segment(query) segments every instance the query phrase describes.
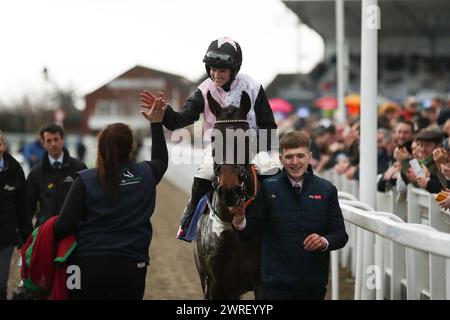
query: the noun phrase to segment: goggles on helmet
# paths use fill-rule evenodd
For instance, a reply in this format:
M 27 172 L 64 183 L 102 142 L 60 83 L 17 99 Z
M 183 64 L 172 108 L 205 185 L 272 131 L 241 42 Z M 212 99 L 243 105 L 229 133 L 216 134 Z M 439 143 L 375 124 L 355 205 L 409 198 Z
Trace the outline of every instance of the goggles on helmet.
M 213 62 L 213 60 L 215 61 L 228 63 L 233 64 L 233 57 L 229 55 L 230 54 L 216 52 L 212 51 L 208 51 L 205 57 L 206 62 Z

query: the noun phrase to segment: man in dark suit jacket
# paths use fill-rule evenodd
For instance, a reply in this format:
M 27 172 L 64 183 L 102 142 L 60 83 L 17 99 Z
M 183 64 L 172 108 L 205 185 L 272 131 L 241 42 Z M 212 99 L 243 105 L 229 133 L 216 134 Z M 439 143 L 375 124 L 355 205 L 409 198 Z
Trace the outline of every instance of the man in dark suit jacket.
M 328 282 L 329 260 L 329 252 L 344 247 L 348 240 L 343 218 L 338 200 L 336 187 L 328 181 L 313 174 L 310 162 L 312 157 L 310 149 L 311 139 L 305 133 L 293 131 L 286 134 L 280 141 L 280 160 L 284 169 L 278 174 L 262 181 L 260 190 L 253 206 L 248 209 L 247 218 L 243 207 L 233 210 L 233 225 L 241 240 L 246 240 L 257 234 L 261 236 L 261 277 L 264 299 L 324 299 Z
M 76 176 L 77 172 L 87 168 L 83 162 L 70 156 L 69 152 L 64 146 L 64 133 L 63 128 L 56 124 L 51 123 L 43 126 L 40 130 L 40 134 L 43 145 L 46 150 L 42 159 L 30 172 L 27 179 L 27 208 L 30 217 L 36 215 L 37 220 L 35 227 L 39 226 L 51 217 L 59 214 L 71 186 Z

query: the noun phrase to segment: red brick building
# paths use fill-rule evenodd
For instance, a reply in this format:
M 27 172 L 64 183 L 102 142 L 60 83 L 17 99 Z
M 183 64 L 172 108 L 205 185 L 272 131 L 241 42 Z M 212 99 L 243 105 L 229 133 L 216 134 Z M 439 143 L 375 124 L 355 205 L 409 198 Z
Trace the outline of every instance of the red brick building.
M 160 91 L 164 92 L 166 100 L 169 103 L 175 108 L 181 107 L 184 102 L 192 93 L 194 89 L 194 84 L 185 78 L 180 76 L 144 67 L 138 65 L 127 71 L 106 84 L 85 96 L 86 107 L 83 113 L 82 129 L 84 133 L 94 133 L 99 131 L 107 124 L 115 122 L 123 122 L 128 124 L 134 129 L 149 129 L 148 121 L 144 119 L 140 113 L 139 102 L 139 93 L 145 89 L 155 93 Z

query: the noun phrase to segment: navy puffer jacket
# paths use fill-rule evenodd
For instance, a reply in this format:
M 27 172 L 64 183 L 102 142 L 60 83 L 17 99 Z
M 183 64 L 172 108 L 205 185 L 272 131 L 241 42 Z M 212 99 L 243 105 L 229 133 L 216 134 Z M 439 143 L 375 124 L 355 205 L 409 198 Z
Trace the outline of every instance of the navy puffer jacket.
M 300 195 L 296 194 L 284 170 L 274 177 L 266 178 L 261 184 L 261 189 L 253 207 L 247 213 L 247 225 L 245 229 L 238 233 L 244 240 L 251 237 L 256 233 L 260 233 L 262 238 L 261 265 L 261 272 L 263 287 L 269 287 L 303 291 L 326 287 L 328 281 L 329 259 L 329 251 L 341 248 L 347 243 L 348 239 L 341 210 L 339 205 L 336 188 L 332 183 L 313 174 L 310 166 L 305 175 Z M 306 237 L 312 233 L 316 233 L 326 238 L 329 243 L 327 251 L 306 252 L 303 243 Z

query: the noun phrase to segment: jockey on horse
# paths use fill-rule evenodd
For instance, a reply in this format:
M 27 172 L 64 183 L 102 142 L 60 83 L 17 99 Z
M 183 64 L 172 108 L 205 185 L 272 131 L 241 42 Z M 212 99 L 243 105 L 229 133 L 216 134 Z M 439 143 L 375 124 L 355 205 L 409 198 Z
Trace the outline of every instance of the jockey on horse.
M 252 162 L 260 174 L 275 174 L 278 170 L 278 164 L 265 152 L 271 150 L 271 130 L 276 130 L 277 128 L 272 111 L 262 85 L 246 75 L 238 74 L 242 61 L 242 52 L 239 44 L 226 36 L 211 42 L 203 59 L 209 78 L 202 82 L 193 95 L 188 98 L 180 112 L 176 112 L 170 105 L 165 114 L 163 120 L 164 126 L 172 131 L 192 124 L 199 119 L 200 114 L 204 113 L 204 140 L 208 145 L 204 148 L 203 161 L 195 174 L 190 198 L 181 218 L 181 225 L 177 234 L 178 239 L 188 241 L 186 234 L 198 203 L 202 196 L 211 190 L 214 176 L 213 161 L 211 146 L 211 132 L 216 119 L 210 108 L 207 97 L 208 91 L 223 109 L 231 104 L 239 105 L 243 91 L 247 92 L 251 101 L 251 108 L 247 115 L 247 120 L 251 129 L 257 130 L 260 137 L 262 128 L 267 136 L 267 145 L 254 158 Z M 145 90 L 140 95 L 141 106 L 149 108 L 156 98 L 153 94 Z M 163 98 L 163 92 L 158 95 Z

